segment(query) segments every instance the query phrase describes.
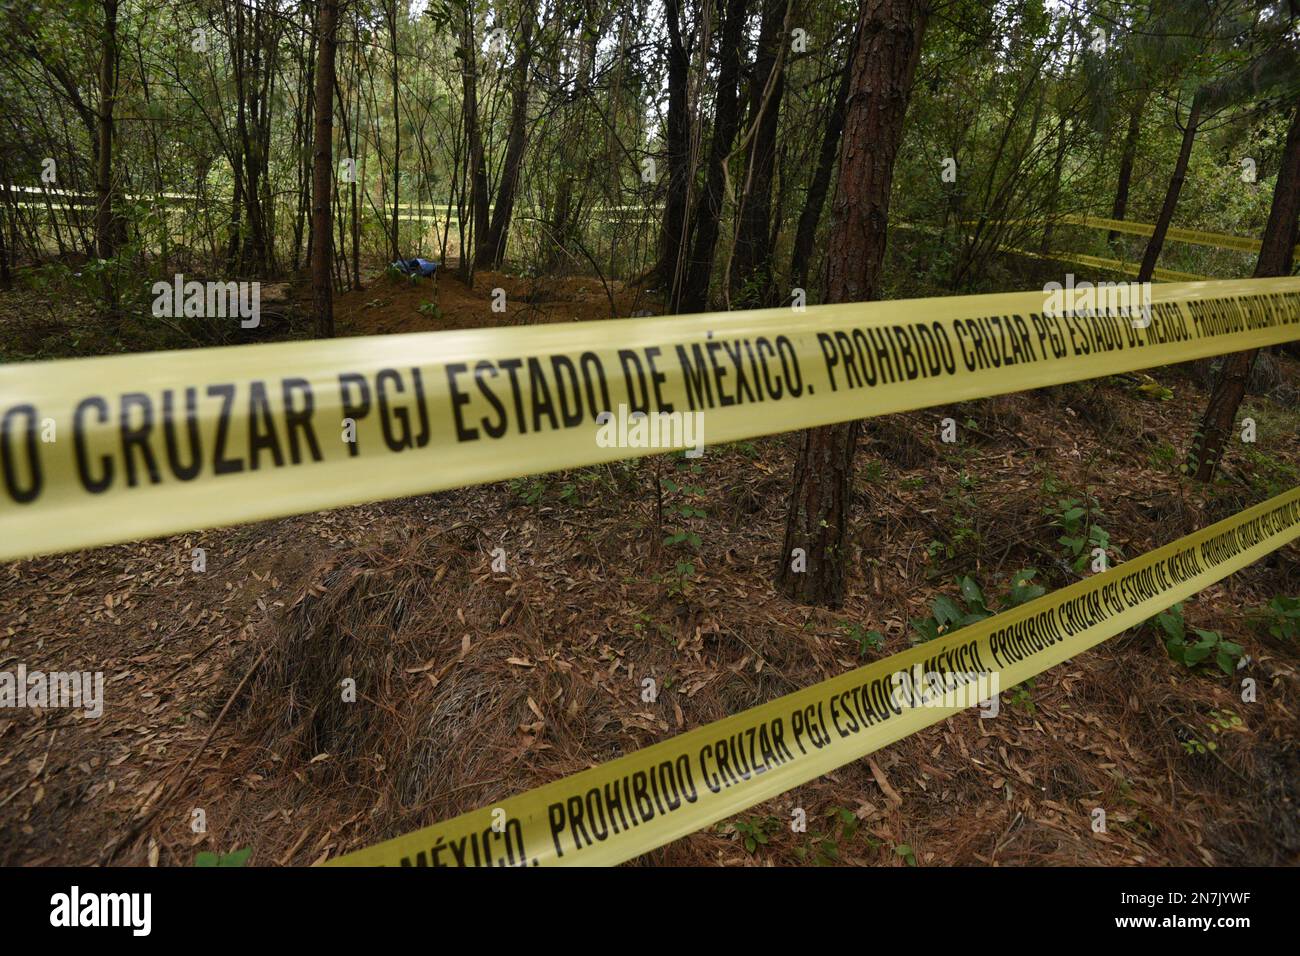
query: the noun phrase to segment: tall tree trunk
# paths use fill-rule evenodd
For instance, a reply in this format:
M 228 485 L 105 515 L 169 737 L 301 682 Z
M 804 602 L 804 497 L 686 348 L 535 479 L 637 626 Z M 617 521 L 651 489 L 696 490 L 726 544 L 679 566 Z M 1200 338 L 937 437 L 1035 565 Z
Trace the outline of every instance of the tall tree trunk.
M 1206 93 L 1202 87 L 1194 95 L 1173 174 L 1168 185 L 1161 209 L 1145 251 L 1138 275 L 1138 282 L 1150 282 L 1168 229 L 1171 223 L 1185 178 L 1187 168 L 1198 127 Z
M 259 92 L 259 106 L 256 130 L 260 169 L 261 194 L 259 202 L 263 257 L 263 275 L 279 275 L 279 265 L 276 253 L 276 201 L 272 192 L 273 183 L 270 170 L 270 159 L 272 151 L 272 121 L 273 105 L 276 101 L 276 81 L 281 79 L 278 58 L 279 35 L 277 31 L 265 39 L 267 49 L 264 82 Z M 265 23 L 269 18 L 263 9 L 259 14 L 259 22 Z
M 362 104 L 359 59 L 360 54 L 359 17 L 353 16 L 351 69 L 349 82 L 356 88 L 350 114 L 348 105 L 342 98 L 338 98 L 340 115 L 344 122 L 344 136 L 350 156 L 355 160 L 360 150 L 360 119 L 362 115 Z M 351 271 L 350 288 L 362 289 L 359 265 L 361 229 L 358 176 L 353 175 L 349 184 L 349 215 L 351 246 Z M 349 132 L 349 114 L 352 118 Z
M 268 123 L 269 82 L 274 70 L 273 42 L 266 37 L 266 19 L 263 10 L 251 8 L 251 20 L 245 13 L 245 2 L 234 3 L 235 15 L 231 26 L 234 90 L 236 101 L 236 121 L 237 153 L 231 173 L 236 180 L 243 178 L 242 199 L 245 220 L 237 246 L 239 271 L 265 276 L 271 268 L 270 202 L 267 187 L 269 176 L 270 131 Z
M 856 35 L 849 47 L 830 114 L 827 120 L 816 169 L 812 178 L 796 230 L 791 260 L 791 282 L 794 287 L 806 289 L 812 251 L 818 225 L 833 173 L 844 123 L 846 106 L 858 39 Z
M 746 0 L 718 0 L 719 4 L 726 3 L 719 46 L 719 69 L 715 102 L 714 125 L 705 187 L 697 206 L 694 243 L 680 308 L 684 312 L 699 312 L 707 308 L 709 288 L 723 202 L 724 165 L 729 154 L 739 122 L 739 95 L 740 49 L 746 17 Z
M 665 0 L 668 39 L 667 58 L 668 110 L 666 120 L 667 181 L 658 273 L 659 286 L 666 291 L 665 299 L 671 303 L 677 299 L 677 288 L 683 277 L 682 250 L 686 240 L 686 220 L 690 175 L 688 100 L 689 57 L 681 35 L 681 0 Z
M 757 124 L 750 147 L 744 186 L 740 195 L 735 246 L 731 266 L 732 293 L 741 293 L 733 307 L 759 307 L 773 304 L 773 278 L 771 272 L 771 193 L 776 164 L 776 153 L 780 108 L 784 91 L 784 29 L 788 0 L 764 0 L 759 39 L 750 91 L 750 122 Z
M 246 113 L 247 102 L 246 87 L 249 81 L 246 75 L 244 24 L 244 5 L 242 0 L 235 0 L 234 8 L 235 14 L 232 32 L 233 77 L 236 101 L 236 132 L 238 144 L 237 160 L 232 166 L 235 199 L 233 204 L 230 243 L 226 268 L 231 271 L 244 271 L 249 264 L 250 249 L 256 246 L 253 224 L 255 217 L 256 196 L 252 187 L 256 161 L 251 155 Z M 247 229 L 239 226 L 242 207 L 247 207 Z
M 297 181 L 297 199 L 295 211 L 292 262 L 292 270 L 296 275 L 301 264 L 306 219 L 310 201 L 310 156 L 311 152 L 310 133 L 305 100 L 299 100 L 299 107 L 294 110 L 295 124 L 295 166 Z M 310 39 L 306 57 L 299 60 L 299 75 L 298 94 L 303 97 L 307 89 L 314 89 L 314 64 L 316 44 L 316 32 L 308 14 L 308 4 L 302 3 L 301 10 L 303 17 L 302 29 L 305 33 L 310 27 Z
M 1063 114 L 1059 120 L 1058 142 L 1053 164 L 1051 186 L 1047 211 L 1047 220 L 1045 224 L 1040 246 L 1040 253 L 1045 256 L 1050 255 L 1054 228 L 1053 218 L 1058 211 L 1061 182 L 1068 139 L 1068 118 Z
M 391 255 L 394 260 L 402 258 L 399 235 L 400 172 L 400 148 L 401 144 L 400 129 L 398 39 L 398 9 L 397 0 L 391 0 L 387 13 L 389 22 L 391 67 L 390 77 L 391 81 L 394 136 L 393 171 L 393 200 L 391 226 Z
M 242 242 L 243 230 L 242 220 L 244 179 L 241 173 L 242 161 L 236 156 L 232 163 L 232 193 L 231 214 L 228 226 L 227 245 L 225 259 L 225 268 L 227 272 L 237 271 Z
M 332 275 L 333 245 L 332 222 L 333 169 L 332 148 L 334 77 L 336 38 L 339 4 L 338 0 L 321 0 L 318 18 L 317 60 L 315 70 L 315 125 L 313 141 L 312 244 L 311 263 L 313 302 L 318 337 L 332 337 L 334 333 Z
M 534 24 L 535 10 L 531 4 L 525 4 L 520 40 L 512 80 L 512 109 L 505 157 L 495 205 L 492 212 L 490 225 L 476 254 L 475 268 L 499 267 L 504 259 L 521 164 L 527 138 L 529 82 L 528 74 L 532 53 L 532 32 Z
M 99 259 L 109 259 L 114 256 L 122 238 L 114 209 L 113 194 L 113 168 L 114 116 L 118 51 L 117 46 L 118 0 L 102 0 L 103 20 L 103 33 L 98 78 L 98 100 L 96 138 L 97 145 L 96 166 L 96 198 L 95 221 L 96 249 Z
M 5 240 L 6 218 L 13 215 L 9 173 L 6 165 L 0 163 L 0 191 L 3 195 L 4 201 L 0 206 L 0 289 L 7 290 L 12 288 L 12 275 L 10 263 L 11 250 Z M 16 255 L 16 248 L 12 254 Z
M 473 263 L 490 227 L 488 205 L 488 189 L 484 152 L 479 124 L 477 96 L 476 38 L 473 31 L 473 13 L 467 5 L 462 37 L 462 77 L 463 111 L 468 153 L 469 202 L 473 233 L 472 238 L 462 245 L 460 260 L 460 275 L 467 284 L 472 281 Z M 474 247 L 474 256 L 466 246 L 471 243 Z
M 1300 104 L 1297 104 L 1286 140 L 1271 207 L 1254 273 L 1255 278 L 1286 276 L 1291 273 L 1300 215 Z M 1235 428 L 1237 413 L 1259 350 L 1255 349 L 1228 354 L 1208 402 L 1201 426 L 1188 457 L 1188 468 L 1194 470 L 1196 479 L 1204 482 L 1212 479 L 1221 459 L 1227 437 Z
M 1132 175 L 1140 133 L 1140 123 L 1146 97 L 1139 95 L 1130 112 L 1127 131 L 1120 160 L 1116 192 L 1112 208 L 1111 219 L 1123 220 L 1126 214 Z M 1118 237 L 1118 232 L 1110 231 L 1107 238 L 1108 243 L 1114 243 Z
M 1046 221 L 1041 241 L 1040 252 L 1045 256 L 1050 253 L 1054 227 L 1053 219 L 1057 212 L 1059 205 L 1061 183 L 1068 140 L 1069 114 L 1063 111 L 1059 117 L 1058 142 L 1053 164 L 1051 186 L 1048 200 Z M 1076 54 L 1075 34 L 1070 31 L 1069 50 L 1062 77 L 1069 79 L 1072 72 Z M 1007 126 L 1008 136 L 1014 124 L 1010 121 Z M 1003 150 L 999 149 L 998 157 L 999 163 Z
M 858 24 L 860 43 L 856 50 L 841 153 L 840 176 L 833 207 L 825 286 L 829 302 L 869 301 L 878 297 L 885 246 L 892 175 L 928 15 L 927 0 L 863 0 Z M 805 430 L 795 470 L 777 585 L 788 596 L 797 601 L 838 607 L 843 604 L 848 556 L 848 518 L 859 421 Z M 806 570 L 798 570 L 796 551 L 801 551 Z

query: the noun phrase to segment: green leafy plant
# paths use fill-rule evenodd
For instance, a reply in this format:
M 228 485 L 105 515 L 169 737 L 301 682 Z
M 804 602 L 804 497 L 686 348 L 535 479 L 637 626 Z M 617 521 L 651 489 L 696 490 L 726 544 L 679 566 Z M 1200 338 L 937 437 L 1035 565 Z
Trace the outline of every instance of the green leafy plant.
M 935 539 L 927 544 L 927 552 L 932 561 L 940 556 L 951 560 L 969 549 L 977 551 L 980 541 L 980 535 L 976 528 L 975 516 L 979 510 L 979 505 L 973 493 L 977 480 L 967 472 L 963 471 L 958 475 L 956 483 L 945 492 L 944 499 L 951 507 L 945 526 L 950 530 L 946 539 Z
M 1032 579 L 1037 575 L 1037 569 L 1029 568 L 1020 571 L 1013 575 L 1008 592 L 1004 599 L 1003 606 L 998 610 L 1003 611 L 1023 605 L 1044 595 L 1047 591 L 1043 586 L 1032 583 Z
M 666 586 L 670 595 L 679 596 L 685 595 L 689 589 L 696 573 L 696 567 L 693 561 L 688 559 L 680 559 L 675 562 L 674 568 L 670 571 L 657 575 L 655 581 Z
M 1174 464 L 1177 457 L 1177 451 L 1171 443 L 1163 441 L 1155 446 L 1150 456 L 1150 460 L 1153 466 L 1159 470 L 1170 469 Z
M 1210 734 L 1219 735 L 1243 729 L 1243 720 L 1231 711 L 1210 710 L 1207 730 Z M 1181 745 L 1187 754 L 1194 755 L 1212 753 L 1218 750 L 1219 744 L 1208 736 L 1203 740 L 1191 733 L 1193 728 L 1187 727 L 1179 734 Z
M 1216 709 L 1210 711 L 1209 729 L 1214 733 L 1219 734 L 1237 730 L 1243 728 L 1243 719 L 1232 711 L 1220 711 Z
M 208 851 L 201 852 L 196 855 L 194 865 L 198 867 L 241 867 L 245 865 L 252 852 L 252 847 L 247 847 L 228 854 L 220 854 Z
M 1278 639 L 1295 640 L 1300 637 L 1300 597 L 1277 596 L 1271 599 L 1262 612 L 1262 626 L 1269 634 Z
M 918 865 L 913 848 L 907 844 L 898 844 L 893 848 L 893 852 L 904 859 L 909 866 L 916 867 Z
M 869 651 L 879 652 L 884 645 L 884 636 L 878 631 L 864 629 L 861 624 L 854 622 L 842 622 L 839 627 L 849 639 L 855 642 L 858 646 L 859 657 L 866 657 Z
M 740 819 L 732 822 L 731 828 L 741 839 L 746 852 L 752 855 L 756 853 L 758 847 L 768 844 L 772 835 L 779 829 L 780 823 L 775 817 L 768 817 Z
M 661 525 L 671 518 L 683 523 L 664 527 L 663 545 L 679 550 L 673 570 L 658 577 L 659 582 L 667 584 L 670 593 L 680 595 L 685 593 L 696 573 L 695 558 L 702 544 L 701 536 L 687 522 L 709 517 L 707 512 L 694 502 L 706 493 L 706 489 L 669 477 L 663 477 L 659 482 L 661 497 L 659 507 Z M 681 455 L 675 464 L 679 475 L 699 474 L 700 466 Z M 674 499 L 664 503 L 662 496 L 665 492 Z
M 510 492 L 521 498 L 525 504 L 534 505 L 540 501 L 545 493 L 547 487 L 545 479 L 535 476 L 511 479 L 509 483 Z
M 1036 683 L 1036 678 L 1029 678 L 1012 689 L 1008 694 L 1008 701 L 1009 705 L 1030 715 L 1034 715 L 1036 708 L 1031 693 Z
M 1058 540 L 1066 549 L 1075 571 L 1081 571 L 1091 558 L 1094 549 L 1100 548 L 1109 555 L 1111 551 L 1109 533 L 1096 520 L 1105 516 L 1090 494 L 1081 499 L 1072 497 L 1059 498 L 1055 506 L 1046 508 L 1044 513 L 1052 517 L 1062 533 Z
M 706 511 L 695 504 L 693 500 L 706 494 L 706 489 L 684 482 L 679 482 L 670 477 L 664 477 L 661 481 L 662 491 L 675 496 L 678 500 L 661 505 L 664 518 L 672 517 L 687 521 L 708 516 Z M 700 535 L 686 528 L 669 528 L 663 543 L 668 546 L 688 545 L 692 550 L 698 550 L 701 543 Z M 677 463 L 678 470 L 694 475 L 700 471 L 698 464 L 685 465 L 686 459 L 680 458 Z
M 1174 393 L 1169 387 L 1153 381 L 1149 381 L 1136 386 L 1135 391 L 1141 396 L 1150 400 L 1159 401 L 1168 401 L 1173 399 Z
M 811 860 L 816 866 L 831 866 L 841 862 L 841 848 L 860 834 L 868 847 L 877 850 L 883 843 L 861 829 L 861 822 L 853 811 L 843 807 L 836 806 L 830 808 L 826 815 L 830 822 L 828 829 L 823 833 L 811 835 L 809 845 L 795 848 L 794 853 L 801 860 Z
M 1242 469 L 1253 487 L 1261 493 L 1270 497 L 1296 486 L 1300 481 L 1300 468 L 1290 462 L 1247 445 L 1242 450 L 1249 467 Z
M 957 579 L 960 596 L 955 599 L 945 596 L 938 597 L 931 604 L 931 617 L 909 621 L 919 637 L 914 643 L 926 642 L 1042 596 L 1046 592 L 1043 587 L 1031 582 L 1038 572 L 1035 568 L 1020 570 L 1012 577 L 1008 591 L 998 608 L 992 608 L 978 584 L 969 575 Z
M 138 242 L 130 242 L 121 246 L 113 257 L 106 259 L 95 257 L 88 259 L 78 272 L 72 274 L 76 284 L 102 314 L 137 314 L 145 309 L 149 298 L 146 293 L 149 286 L 143 266 L 145 260 Z
M 926 547 L 928 554 L 932 560 L 942 556 L 949 560 L 964 552 L 967 546 L 977 544 L 979 539 L 978 533 L 974 530 L 972 521 L 967 515 L 957 514 L 951 518 L 952 530 L 951 537 L 946 541 L 936 539 L 929 542 Z
M 1218 632 L 1193 628 L 1196 639 L 1190 639 L 1184 619 L 1183 604 L 1179 602 L 1153 619 L 1156 625 L 1165 635 L 1164 642 L 1167 650 L 1172 658 L 1190 669 L 1213 662 L 1226 674 L 1232 675 L 1243 653 L 1241 645 L 1224 639 Z

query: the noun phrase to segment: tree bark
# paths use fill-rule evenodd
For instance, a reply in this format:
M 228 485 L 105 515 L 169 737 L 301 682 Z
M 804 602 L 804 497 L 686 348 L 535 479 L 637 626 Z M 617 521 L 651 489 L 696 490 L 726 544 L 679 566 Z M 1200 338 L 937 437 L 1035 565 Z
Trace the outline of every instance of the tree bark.
M 744 186 L 739 200 L 737 233 L 731 271 L 732 293 L 739 294 L 732 307 L 760 307 L 773 304 L 773 278 L 771 274 L 771 193 L 775 170 L 780 108 L 784 91 L 784 68 L 782 51 L 787 0 L 764 0 L 758 47 L 750 90 L 750 117 L 757 125 L 750 148 Z
M 1059 120 L 1058 141 L 1053 164 L 1051 185 L 1047 210 L 1048 218 L 1045 224 L 1040 246 L 1040 253 L 1044 256 L 1050 255 L 1054 229 L 1053 219 L 1058 211 L 1061 183 L 1068 140 L 1068 116 L 1062 115 Z
M 1300 104 L 1297 104 L 1288 133 L 1279 170 L 1270 211 L 1254 273 L 1255 278 L 1286 276 L 1291 273 L 1300 215 Z M 1201 425 L 1188 456 L 1188 467 L 1199 481 L 1208 482 L 1213 478 L 1222 457 L 1227 436 L 1235 429 L 1237 415 L 1259 349 L 1228 354 L 1207 404 Z
M 859 46 L 855 51 L 840 162 L 840 177 L 833 206 L 825 285 L 829 302 L 869 301 L 878 298 L 886 238 L 891 181 L 928 16 L 927 0 L 863 0 L 859 20 Z M 794 477 L 777 585 L 787 596 L 799 602 L 837 607 L 843 605 L 848 557 L 848 517 L 859 422 L 855 421 L 804 431 Z M 802 549 L 806 571 L 795 570 L 795 549 Z
M 812 251 L 817 229 L 832 177 L 844 123 L 846 105 L 857 42 L 856 35 L 850 46 L 826 126 L 816 169 L 813 176 L 797 226 L 791 261 L 791 279 L 793 287 L 806 289 Z
M 714 127 L 705 186 L 697 206 L 694 243 L 680 306 L 682 312 L 699 312 L 706 308 L 723 199 L 724 165 L 731 148 L 739 123 L 739 101 L 738 88 L 740 65 L 740 49 L 746 17 L 746 0 L 725 0 L 726 8 L 721 30 L 718 60 L 719 68 L 715 101 Z
M 473 31 L 473 13 L 467 5 L 461 45 L 463 55 L 462 74 L 463 113 L 466 132 L 470 213 L 472 220 L 474 254 L 462 246 L 460 260 L 461 279 L 468 284 L 472 282 L 473 264 L 482 249 L 489 228 L 488 191 L 484 152 L 479 124 L 477 93 L 476 38 Z
M 96 253 L 100 259 L 109 259 L 114 256 L 122 238 L 114 210 L 113 193 L 113 165 L 114 119 L 118 53 L 117 46 L 118 0 L 102 0 L 104 22 L 98 80 L 99 94 L 96 116 L 96 198 L 95 221 Z
M 351 69 L 349 75 L 349 82 L 356 87 L 350 115 L 353 119 L 349 132 L 349 107 L 344 99 L 336 95 L 340 116 L 344 123 L 344 137 L 348 150 L 348 155 L 356 159 L 360 150 L 362 103 L 359 60 L 361 46 L 360 42 L 358 17 L 353 18 Z M 358 184 L 358 176 L 354 175 L 349 185 L 349 215 L 351 246 L 351 289 L 362 289 L 362 284 L 359 267 L 361 228 L 361 211 Z M 364 159 L 362 159 L 362 169 L 364 172 Z
M 400 180 L 400 148 L 401 144 L 400 129 L 401 121 L 399 101 L 398 18 L 398 0 L 392 0 L 384 12 L 388 20 L 390 44 L 391 66 L 390 74 L 394 131 L 393 176 L 393 200 L 391 222 L 390 252 L 394 261 L 402 257 L 399 228 Z
M 337 25 L 339 5 L 338 0 L 321 0 L 317 25 L 318 35 L 315 75 L 315 126 L 313 140 L 312 243 L 311 262 L 313 300 L 317 337 L 332 337 L 334 333 L 332 274 L 333 246 L 332 221 L 333 170 L 332 149 L 334 75 Z
M 688 100 L 688 53 L 681 37 L 681 0 L 665 0 L 668 36 L 667 59 L 668 109 L 666 120 L 667 183 L 658 275 L 659 284 L 666 292 L 665 300 L 671 303 L 677 300 L 677 288 L 683 277 L 682 250 L 688 240 L 686 222 L 690 175 Z
M 12 215 L 8 169 L 0 163 L 0 191 L 3 195 L 5 201 L 0 207 L 0 290 L 10 290 L 13 284 L 10 263 L 10 251 L 5 240 L 6 215 Z
M 236 101 L 236 133 L 238 141 L 237 153 L 232 164 L 232 175 L 234 182 L 234 193 L 227 259 L 227 270 L 240 271 L 248 264 L 250 242 L 245 239 L 246 234 L 252 239 L 251 223 L 255 216 L 253 209 L 256 199 L 246 185 L 251 186 L 255 162 L 248 156 L 250 148 L 246 115 L 244 36 L 244 3 L 236 0 L 234 7 L 235 16 L 232 31 L 232 43 L 233 77 Z M 248 210 L 248 229 L 242 222 L 243 210 L 246 205 Z
M 535 10 L 532 5 L 525 5 L 518 52 L 514 68 L 510 126 L 501 178 L 489 226 L 476 254 L 475 268 L 499 267 L 504 259 L 522 159 L 526 145 L 528 125 L 529 71 L 532 54 L 532 32 L 534 24 Z
M 1054 218 L 1058 210 L 1065 157 L 1068 143 L 1069 113 L 1063 110 L 1059 116 L 1058 141 L 1052 171 L 1052 177 L 1047 208 L 1047 220 L 1045 224 L 1039 252 L 1046 257 L 1050 253 L 1054 229 Z M 1070 33 L 1069 50 L 1063 74 L 1066 79 L 1071 75 L 1075 61 L 1076 53 L 1075 35 Z M 1009 135 L 1014 124 L 1009 122 L 1006 129 Z M 999 161 L 1002 155 L 999 149 Z
M 1194 95 L 1173 174 L 1168 185 L 1161 209 L 1145 251 L 1138 275 L 1138 282 L 1150 282 L 1168 229 L 1171 223 L 1185 178 L 1190 155 L 1197 131 L 1206 93 L 1202 87 Z
M 294 136 L 295 174 L 297 178 L 297 187 L 292 254 L 292 272 L 296 274 L 301 266 L 306 220 L 310 204 L 310 132 L 305 101 L 300 101 L 301 107 L 294 109 L 295 132 Z M 316 45 L 316 32 L 313 26 L 310 30 L 309 46 L 305 57 L 299 58 L 299 80 L 298 89 L 305 100 L 305 90 L 314 88 L 314 65 Z M 303 4 L 300 8 L 303 18 L 302 31 L 306 33 L 311 22 L 307 5 Z
M 1132 175 L 1140 133 L 1140 124 L 1145 98 L 1140 95 L 1130 111 L 1128 126 L 1120 160 L 1117 184 L 1111 218 L 1117 220 L 1123 220 L 1126 214 Z M 1108 233 L 1107 242 L 1114 243 L 1118 237 L 1119 233 L 1112 231 Z

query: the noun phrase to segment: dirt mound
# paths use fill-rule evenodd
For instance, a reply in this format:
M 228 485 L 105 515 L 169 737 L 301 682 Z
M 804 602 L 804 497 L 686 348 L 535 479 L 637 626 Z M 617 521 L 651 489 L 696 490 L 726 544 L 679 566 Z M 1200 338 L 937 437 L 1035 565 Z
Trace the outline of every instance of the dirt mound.
M 452 270 L 438 272 L 436 279 L 410 279 L 379 274 L 366 280 L 364 288 L 337 296 L 334 309 L 340 335 L 359 335 L 435 331 L 625 318 L 646 310 L 659 311 L 658 302 L 639 287 L 613 279 L 607 283 L 592 277 L 529 277 L 493 271 L 476 272 L 469 287 Z

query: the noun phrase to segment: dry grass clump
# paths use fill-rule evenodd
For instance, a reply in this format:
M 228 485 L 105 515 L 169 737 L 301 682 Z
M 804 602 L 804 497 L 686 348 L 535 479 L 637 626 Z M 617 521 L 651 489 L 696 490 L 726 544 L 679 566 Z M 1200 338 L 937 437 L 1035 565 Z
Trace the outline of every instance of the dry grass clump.
M 1116 400 L 1116 393 L 1114 387 L 1109 387 L 1100 380 L 1088 380 L 1042 389 L 1043 393 L 1075 420 L 1087 426 L 1100 438 L 1113 442 L 1117 441 L 1132 445 L 1141 435 L 1141 426 L 1125 402 Z
M 929 443 L 920 433 L 920 426 L 907 415 L 890 415 L 867 420 L 866 433 L 869 438 L 868 450 L 873 454 L 878 455 L 897 467 L 911 469 L 923 466 L 936 458 L 936 453 Z
M 426 596 L 439 566 L 430 539 L 409 538 L 333 559 L 289 608 L 255 680 L 253 698 L 269 712 L 268 730 L 288 744 L 288 752 L 310 757 L 325 751 L 342 757 L 360 757 L 374 731 L 377 708 L 353 706 L 345 700 L 345 681 L 354 681 L 357 698 L 383 699 L 389 694 L 394 673 L 415 662 L 417 648 L 409 613 Z
M 374 546 L 337 553 L 307 579 L 309 583 L 270 631 L 271 644 L 253 678 L 251 716 L 271 750 L 292 762 L 321 758 L 321 776 L 353 779 L 362 764 L 381 768 L 409 758 L 419 743 L 404 719 L 412 683 L 429 668 L 436 671 L 442 660 L 456 660 L 450 620 L 428 613 L 450 586 L 449 578 L 463 577 L 472 554 L 463 538 L 415 532 L 393 536 Z
M 557 776 L 621 753 L 612 730 L 623 729 L 598 688 L 570 677 L 563 668 L 543 667 L 548 651 L 532 608 L 491 586 L 490 553 L 474 549 L 472 537 L 415 532 L 333 556 L 273 627 L 272 643 L 255 675 L 249 719 L 265 748 L 284 761 L 284 767 L 319 788 L 362 787 L 372 792 L 371 814 L 383 830 L 401 830 L 414 812 L 423 820 L 446 817 L 519 790 L 535 754 L 557 749 L 564 758 Z M 355 702 L 344 699 L 347 680 L 355 681 Z

